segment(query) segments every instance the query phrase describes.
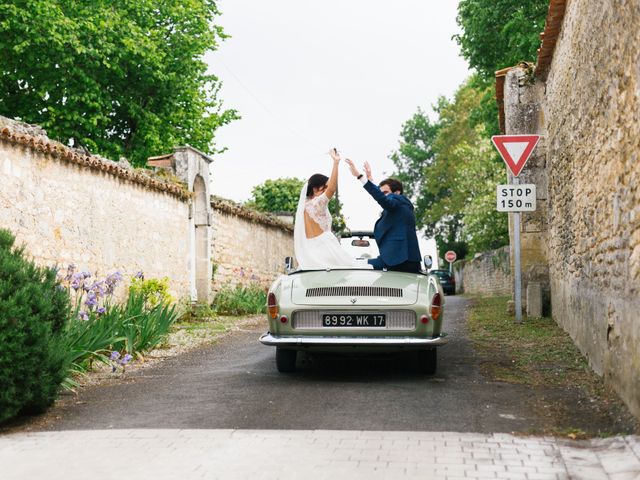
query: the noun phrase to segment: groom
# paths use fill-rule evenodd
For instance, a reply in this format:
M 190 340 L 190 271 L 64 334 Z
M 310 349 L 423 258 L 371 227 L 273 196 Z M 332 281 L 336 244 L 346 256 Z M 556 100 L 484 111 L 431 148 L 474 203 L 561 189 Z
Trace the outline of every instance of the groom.
M 363 185 L 366 190 L 380 205 L 383 209 L 383 213 L 376 223 L 374 229 L 374 236 L 379 248 L 380 254 L 377 258 L 368 260 L 375 270 L 380 270 L 384 268 L 390 270 L 415 273 L 420 273 L 420 263 L 421 259 L 416 232 L 416 223 L 413 205 L 410 200 L 403 195 L 403 187 L 401 181 L 391 178 L 385 179 L 377 186 L 373 183 L 370 165 L 366 161 L 364 167 L 366 176 L 360 173 L 351 160 L 345 159 L 351 172 Z

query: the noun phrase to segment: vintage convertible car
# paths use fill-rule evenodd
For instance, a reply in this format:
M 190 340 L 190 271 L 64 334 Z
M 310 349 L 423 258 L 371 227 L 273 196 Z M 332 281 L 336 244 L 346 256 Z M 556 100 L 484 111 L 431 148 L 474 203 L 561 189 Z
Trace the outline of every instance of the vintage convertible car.
M 424 272 L 419 274 L 365 269 L 336 269 L 309 271 L 289 271 L 275 280 L 268 292 L 268 318 L 269 330 L 259 338 L 263 344 L 276 347 L 276 367 L 281 372 L 294 372 L 298 351 L 346 352 L 360 351 L 415 351 L 416 367 L 427 374 L 435 373 L 437 365 L 437 347 L 447 343 L 442 332 L 444 295 L 437 277 Z M 353 235 L 351 246 L 369 247 L 374 240 L 363 235 Z

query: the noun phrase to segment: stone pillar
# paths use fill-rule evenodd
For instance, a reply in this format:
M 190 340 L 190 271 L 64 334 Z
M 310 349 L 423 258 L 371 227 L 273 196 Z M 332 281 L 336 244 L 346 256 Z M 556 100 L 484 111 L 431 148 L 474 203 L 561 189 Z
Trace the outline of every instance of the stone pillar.
M 526 312 L 527 292 L 541 294 L 542 313 L 546 316 L 550 315 L 550 288 L 547 241 L 548 229 L 548 182 L 546 166 L 547 143 L 544 135 L 537 145 L 523 170 L 518 177 L 522 184 L 536 184 L 537 210 L 533 212 L 521 212 L 521 253 L 523 306 Z M 544 84 L 533 80 L 531 69 L 525 66 L 512 68 L 506 75 L 504 89 L 505 134 L 544 134 L 543 126 L 542 102 L 544 97 Z M 513 246 L 513 215 L 509 214 L 510 241 Z M 540 288 L 528 289 L 529 283 L 538 283 Z M 514 180 L 510 172 L 508 172 L 509 184 Z M 512 248 L 510 264 L 514 264 Z
M 189 191 L 193 192 L 190 207 L 189 237 L 190 241 L 189 256 L 186 267 L 189 271 L 191 301 L 208 305 L 211 301 L 211 282 L 212 272 L 211 249 L 211 207 L 209 199 L 211 195 L 209 183 L 211 158 L 193 147 L 175 147 L 173 156 L 172 167 L 177 177 L 187 184 Z

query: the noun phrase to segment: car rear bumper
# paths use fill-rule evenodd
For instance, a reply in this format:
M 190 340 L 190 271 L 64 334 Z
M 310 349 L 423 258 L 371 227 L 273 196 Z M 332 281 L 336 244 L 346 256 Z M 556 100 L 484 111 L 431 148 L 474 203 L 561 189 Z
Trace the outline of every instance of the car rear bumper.
M 277 336 L 267 332 L 260 337 L 260 342 L 269 346 L 292 347 L 390 347 L 396 348 L 417 347 L 434 347 L 443 345 L 447 343 L 448 339 L 442 337 L 428 338 L 402 337 L 351 337 L 321 336 Z

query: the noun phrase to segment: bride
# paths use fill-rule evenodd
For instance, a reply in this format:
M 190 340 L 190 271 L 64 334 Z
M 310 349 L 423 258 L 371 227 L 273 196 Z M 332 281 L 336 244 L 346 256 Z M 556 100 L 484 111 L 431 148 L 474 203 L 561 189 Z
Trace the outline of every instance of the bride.
M 302 189 L 295 218 L 294 235 L 294 248 L 299 270 L 312 270 L 333 268 L 372 268 L 366 263 L 352 258 L 340 245 L 338 240 L 331 231 L 332 219 L 327 205 L 336 192 L 338 179 L 338 167 L 341 159 L 335 147 L 330 153 L 333 163 L 332 173 L 329 178 L 321 174 L 312 175 Z

